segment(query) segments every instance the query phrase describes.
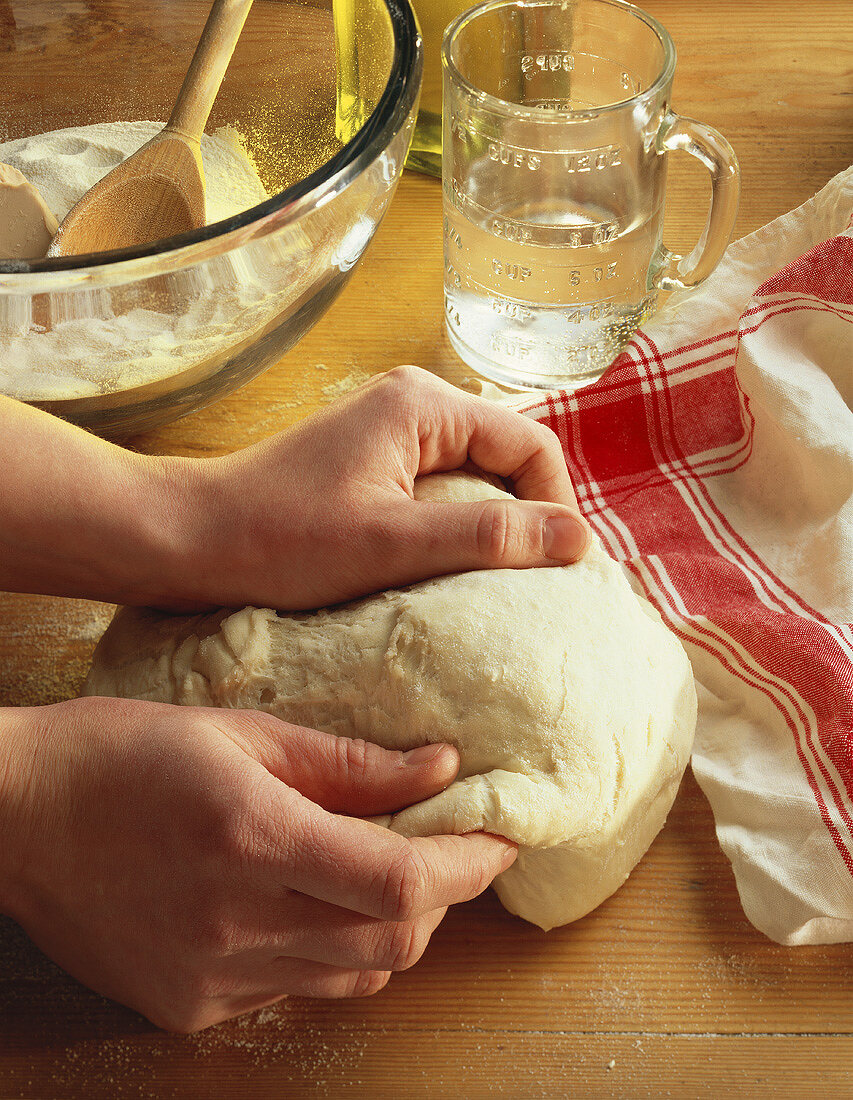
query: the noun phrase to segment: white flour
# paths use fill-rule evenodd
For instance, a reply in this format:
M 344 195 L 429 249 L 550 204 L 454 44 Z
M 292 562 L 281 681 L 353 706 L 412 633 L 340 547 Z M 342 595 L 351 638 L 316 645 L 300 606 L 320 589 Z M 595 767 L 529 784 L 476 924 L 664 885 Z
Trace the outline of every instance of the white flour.
M 280 272 L 258 271 L 244 252 L 222 257 L 169 278 L 167 293 L 152 291 L 144 299 L 110 289 L 90 289 L 51 297 L 48 311 L 44 296 L 35 310 L 30 295 L 0 294 L 0 391 L 28 400 L 66 399 L 113 392 L 161 380 L 225 355 L 235 344 L 247 340 L 282 308 Z M 147 141 L 162 127 L 157 122 L 121 122 L 60 130 L 0 144 L 0 160 L 15 167 L 38 189 L 60 222 L 77 199 L 111 169 Z M 209 223 L 233 215 L 269 197 L 234 128 L 224 127 L 202 138 Z
M 163 124 L 147 121 L 100 124 L 71 128 L 14 140 L 0 144 L 0 161 L 16 167 L 41 193 L 48 206 L 60 222 L 79 198 L 105 175 L 158 133 Z M 232 127 L 223 127 L 213 133 L 202 137 L 201 148 L 206 180 L 207 224 L 229 217 L 270 197 L 243 148 L 239 133 Z

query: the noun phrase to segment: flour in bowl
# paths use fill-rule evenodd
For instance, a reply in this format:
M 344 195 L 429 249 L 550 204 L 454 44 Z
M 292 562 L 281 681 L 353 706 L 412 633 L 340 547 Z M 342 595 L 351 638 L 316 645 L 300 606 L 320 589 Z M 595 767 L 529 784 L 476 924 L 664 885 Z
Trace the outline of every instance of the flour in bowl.
M 253 264 L 251 249 L 243 249 L 201 263 L 143 286 L 131 283 L 105 287 L 87 287 L 33 298 L 29 293 L 0 293 L 0 391 L 27 400 L 71 399 L 115 392 L 159 381 L 225 357 L 234 346 L 245 344 L 281 310 L 289 289 L 281 274 Z M 71 128 L 0 143 L 0 160 L 21 172 L 38 189 L 50 210 L 60 222 L 74 203 L 103 176 L 162 129 L 161 122 L 119 122 Z M 234 127 L 224 127 L 202 138 L 201 147 L 206 179 L 207 221 L 211 223 L 237 214 L 269 197 Z M 298 264 L 290 264 L 290 276 L 297 274 Z
M 149 121 L 104 123 L 64 129 L 0 143 L 0 161 L 16 168 L 38 189 L 49 208 L 60 223 L 79 198 L 111 170 L 150 140 L 162 129 L 163 124 Z M 201 150 L 205 173 L 207 216 L 208 224 L 227 218 L 267 199 L 268 194 L 243 146 L 240 134 L 233 127 L 227 126 L 201 138 Z

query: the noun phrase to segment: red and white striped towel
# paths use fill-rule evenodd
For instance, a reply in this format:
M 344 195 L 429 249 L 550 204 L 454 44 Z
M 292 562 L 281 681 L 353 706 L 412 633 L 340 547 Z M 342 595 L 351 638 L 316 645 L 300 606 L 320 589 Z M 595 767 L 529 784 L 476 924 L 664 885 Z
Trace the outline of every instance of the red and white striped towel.
M 573 394 L 551 393 L 522 408 L 558 432 L 583 510 L 602 541 L 686 644 L 700 689 L 700 720 L 691 764 L 711 804 L 720 843 L 732 863 L 744 911 L 755 926 L 777 942 L 797 944 L 853 941 L 853 553 L 853 168 L 841 173 L 805 205 L 730 246 L 721 265 L 700 291 L 671 303 L 642 330 L 597 383 Z

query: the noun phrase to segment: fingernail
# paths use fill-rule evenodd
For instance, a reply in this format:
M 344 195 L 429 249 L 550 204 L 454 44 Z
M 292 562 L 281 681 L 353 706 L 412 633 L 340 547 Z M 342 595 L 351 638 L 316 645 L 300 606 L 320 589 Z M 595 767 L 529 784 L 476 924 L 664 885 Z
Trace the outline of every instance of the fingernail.
M 503 857 L 502 862 L 502 869 L 505 870 L 515 862 L 518 854 L 518 849 L 514 845 L 508 848 Z
M 543 547 L 545 555 L 553 560 L 566 562 L 575 560 L 581 556 L 586 548 L 589 536 L 587 527 L 581 519 L 570 515 L 551 516 L 544 522 Z
M 411 767 L 422 766 L 434 760 L 443 750 L 445 746 L 441 744 L 429 744 L 404 753 L 404 757 L 405 765 Z

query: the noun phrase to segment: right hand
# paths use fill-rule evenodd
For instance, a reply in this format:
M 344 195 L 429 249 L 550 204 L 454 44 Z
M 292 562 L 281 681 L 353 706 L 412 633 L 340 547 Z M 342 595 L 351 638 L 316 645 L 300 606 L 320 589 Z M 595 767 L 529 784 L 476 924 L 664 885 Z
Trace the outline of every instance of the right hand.
M 44 951 L 83 983 L 143 1013 L 169 1030 L 194 1031 L 293 994 L 322 997 L 364 996 L 383 988 L 391 974 L 416 962 L 449 905 L 475 897 L 516 858 L 510 842 L 483 834 L 406 839 L 357 817 L 389 813 L 439 792 L 455 778 L 459 756 L 446 744 L 408 755 L 286 724 L 263 713 L 179 707 L 129 700 L 90 698 L 45 707 L 0 709 L 0 903 Z

